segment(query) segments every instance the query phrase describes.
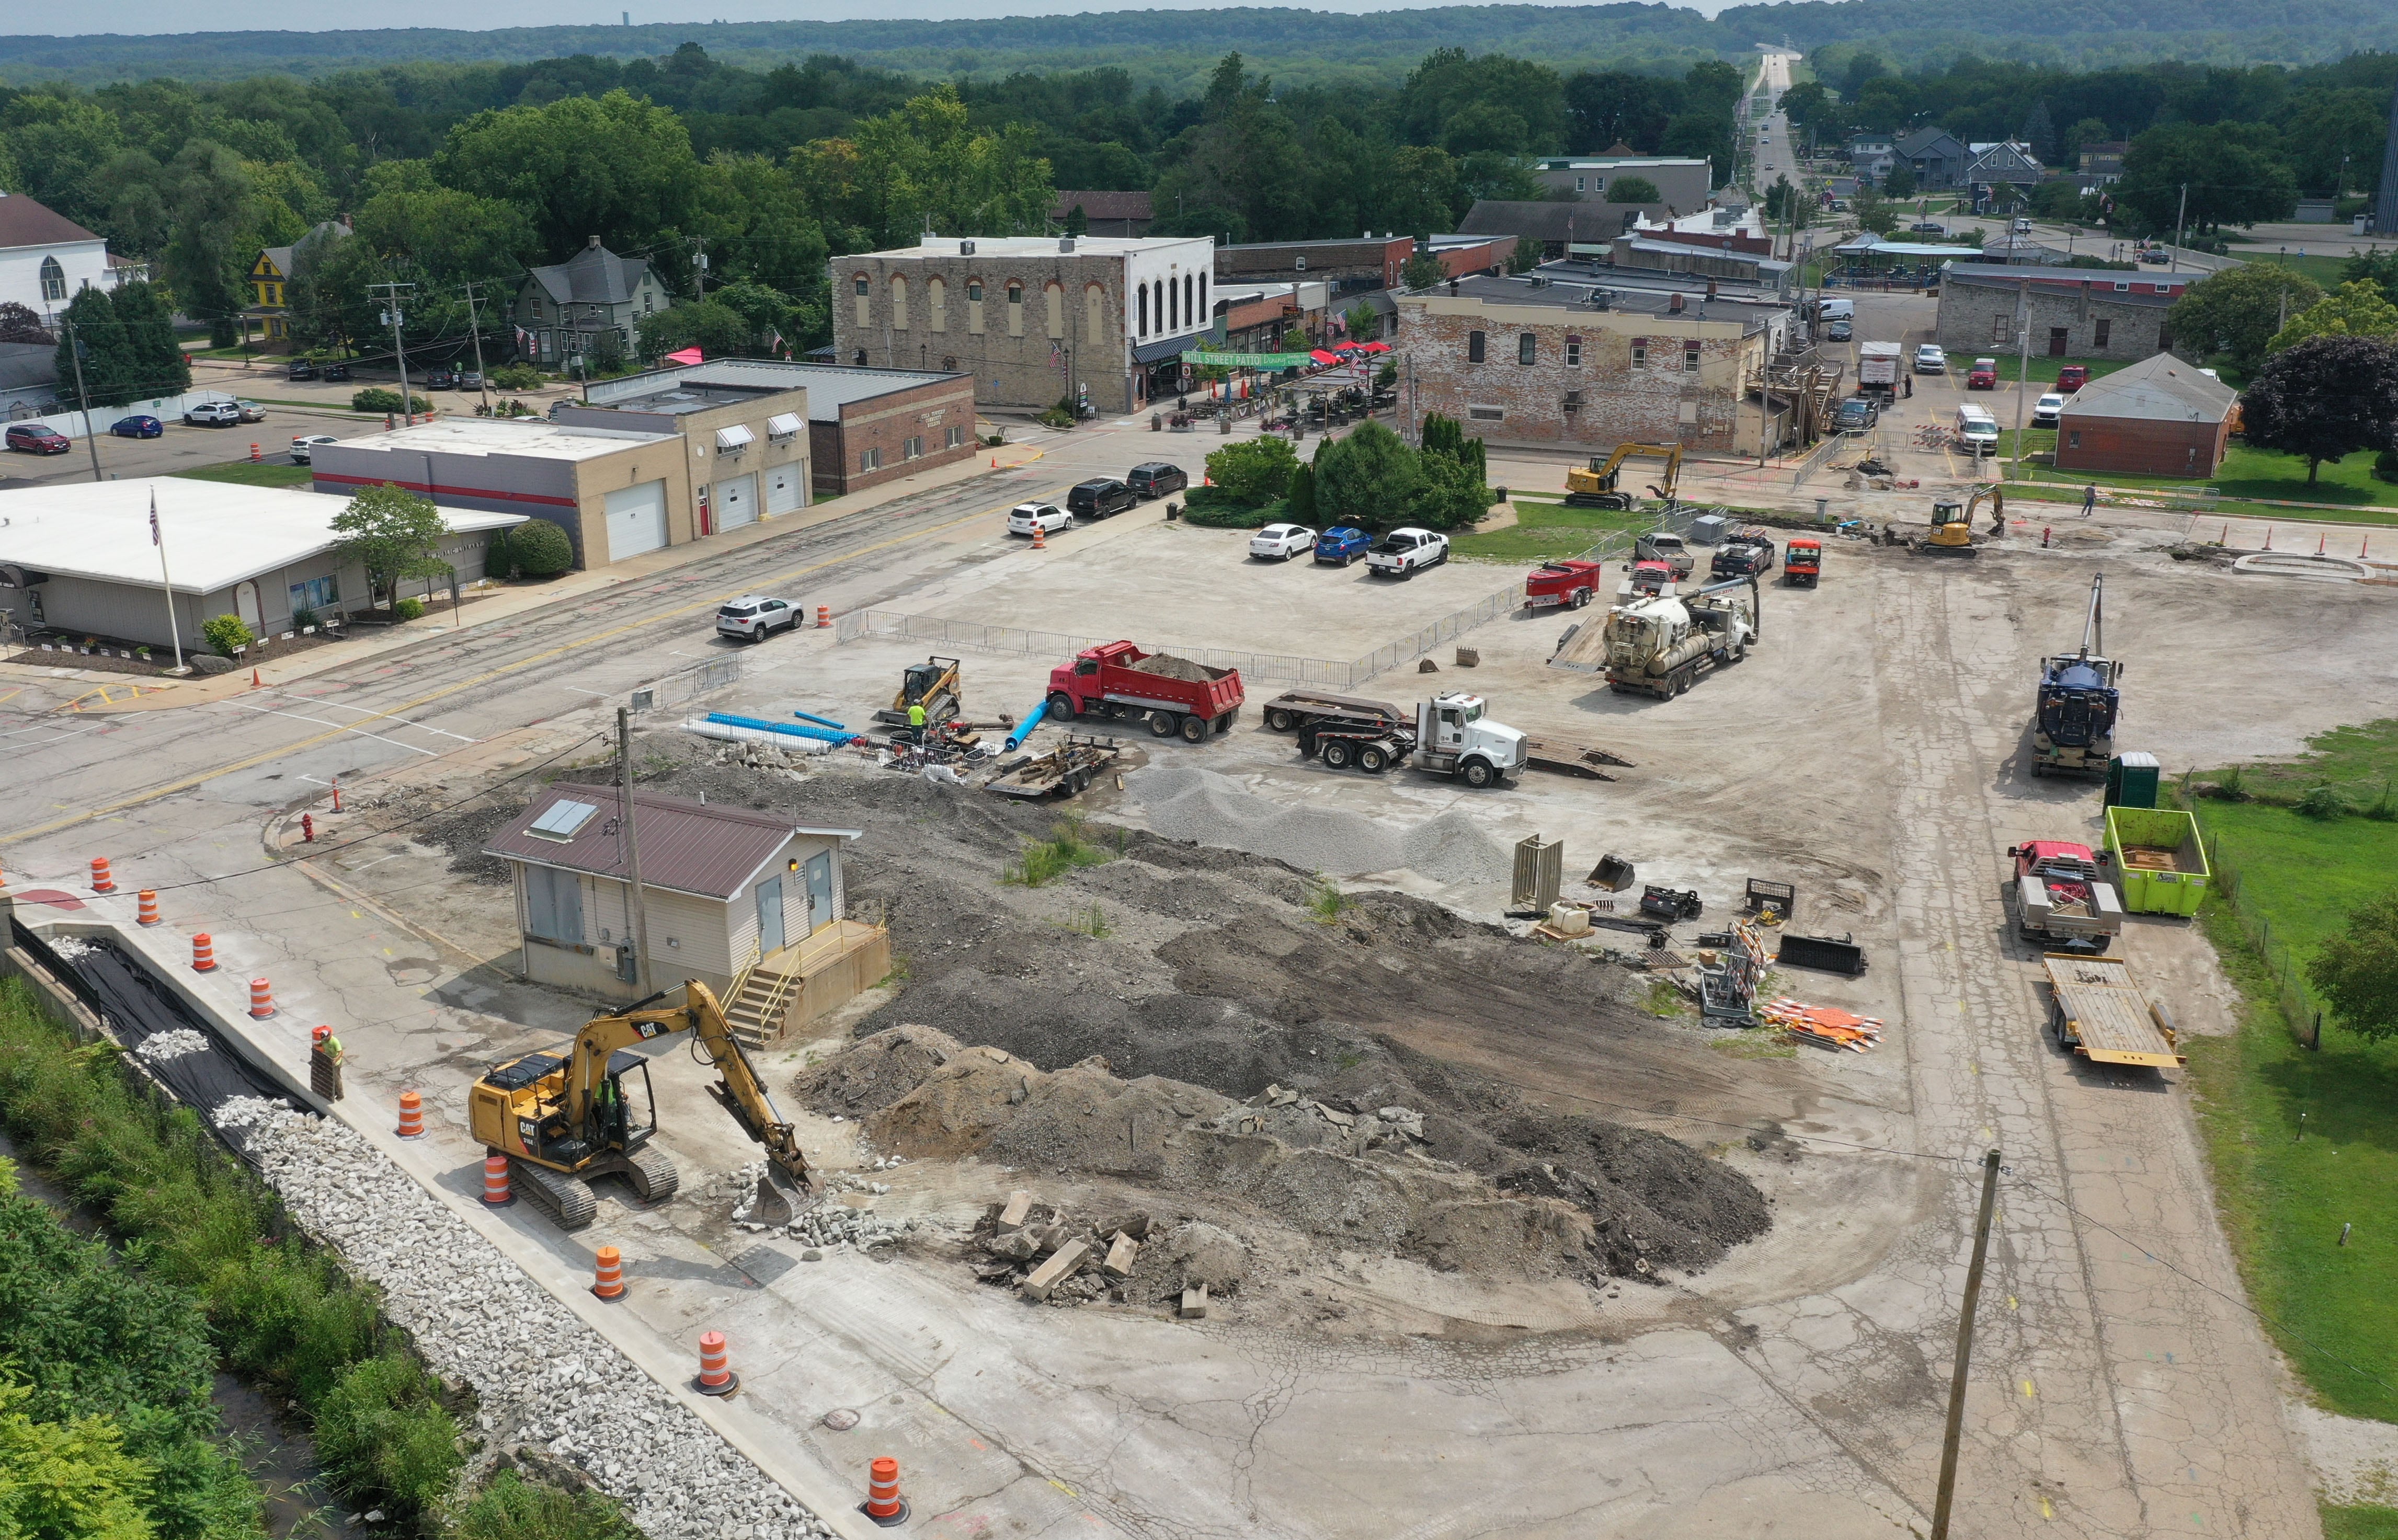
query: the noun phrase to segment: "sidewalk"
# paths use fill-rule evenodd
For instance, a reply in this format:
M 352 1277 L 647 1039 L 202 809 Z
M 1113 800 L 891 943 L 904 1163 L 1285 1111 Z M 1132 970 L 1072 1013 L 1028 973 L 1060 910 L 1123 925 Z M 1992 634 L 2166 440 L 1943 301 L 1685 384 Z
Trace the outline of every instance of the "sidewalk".
M 909 498 L 1009 473 L 1045 458 L 1047 443 L 1013 443 L 961 462 L 824 502 L 727 533 L 705 537 L 593 569 L 571 571 L 549 583 L 503 590 L 475 602 L 475 626 L 674 572 L 693 561 L 747 548 L 795 529 L 812 528 Z M 455 629 L 446 605 L 418 619 L 310 649 L 285 663 L 268 655 L 224 675 L 177 679 L 71 669 L 14 659 L 0 663 L 0 677 L 53 681 L 64 676 L 102 685 L 141 685 L 144 691 L 136 698 L 83 706 L 82 715 L 100 715 L 170 709 L 214 703 L 249 691 L 254 676 L 263 685 L 288 684 Z

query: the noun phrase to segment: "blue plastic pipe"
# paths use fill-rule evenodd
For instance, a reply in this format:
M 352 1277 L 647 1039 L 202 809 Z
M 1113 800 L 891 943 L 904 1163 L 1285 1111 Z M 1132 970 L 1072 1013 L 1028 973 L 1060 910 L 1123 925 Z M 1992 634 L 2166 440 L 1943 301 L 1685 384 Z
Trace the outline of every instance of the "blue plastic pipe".
M 705 719 L 713 723 L 836 743 L 845 743 L 857 741 L 859 735 L 844 730 L 836 731 L 823 728 L 779 722 L 711 711 Z
M 1005 743 L 1006 749 L 1011 752 L 1018 748 L 1044 717 L 1048 703 L 1045 697 L 1010 734 Z
M 801 720 L 841 731 L 846 731 L 845 725 L 824 716 L 800 710 L 795 708 L 790 715 Z

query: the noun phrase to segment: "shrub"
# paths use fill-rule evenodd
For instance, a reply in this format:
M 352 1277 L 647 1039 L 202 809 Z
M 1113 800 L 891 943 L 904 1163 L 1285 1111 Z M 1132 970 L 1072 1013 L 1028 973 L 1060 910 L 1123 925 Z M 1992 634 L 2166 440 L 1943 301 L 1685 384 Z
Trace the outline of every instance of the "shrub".
M 514 569 L 528 577 L 549 577 L 567 570 L 573 565 L 573 554 L 572 541 L 559 525 L 541 519 L 532 519 L 510 531 L 505 543 L 505 557 Z
M 1316 514 L 1316 502 L 1314 492 L 1314 473 L 1312 465 L 1300 464 L 1293 471 L 1286 492 L 1287 516 L 1295 522 L 1314 527 Z
M 437 1399 L 438 1385 L 429 1374 L 394 1351 L 355 1363 L 317 1408 L 313 1426 L 314 1451 L 352 1499 L 379 1498 L 403 1512 L 423 1513 L 436 1510 L 448 1496 L 461 1465 L 456 1425 Z
M 295 629 L 302 629 L 318 624 L 317 613 L 310 607 L 303 605 L 293 609 L 292 623 Z
M 2398 449 L 2384 449 L 2378 454 L 2370 472 L 2374 477 L 2388 482 L 2398 483 Z
M 423 599 L 413 596 L 398 598 L 393 608 L 397 619 L 401 622 L 411 622 L 420 618 L 426 612 Z
M 544 381 L 538 368 L 527 363 L 511 363 L 500 366 L 491 372 L 490 379 L 492 385 L 499 389 L 515 391 L 538 389 Z
M 1199 527 L 1217 529 L 1256 529 L 1277 520 L 1292 517 L 1287 503 L 1277 500 L 1255 506 L 1223 492 L 1221 489 L 1202 487 L 1188 489 L 1183 516 L 1185 521 Z
M 354 410 L 373 413 L 397 413 L 403 410 L 403 400 L 398 391 L 376 386 L 363 388 L 354 393 L 351 405 Z M 414 404 L 410 409 L 421 413 L 431 409 L 427 397 L 411 392 L 408 399 Z
M 2351 810 L 2347 800 L 2326 783 L 2318 783 L 2306 790 L 2295 802 L 2293 810 L 2304 816 L 2319 819 L 2329 819 L 2346 816 Z
M 1371 530 L 1388 529 L 1408 518 L 1423 478 L 1417 453 L 1382 424 L 1367 422 L 1346 437 L 1327 443 L 1318 452 L 1314 465 L 1314 494 L 1318 518 L 1328 523 L 1354 526 Z
M 1206 456 L 1206 471 L 1215 487 L 1233 498 L 1256 505 L 1283 497 L 1300 462 L 1289 443 L 1277 435 L 1268 435 L 1230 444 Z
M 459 1509 L 451 1531 L 455 1540 L 640 1540 L 640 1533 L 625 1520 L 614 1502 L 597 1493 L 571 1493 L 526 1482 L 511 1471 L 502 1471 L 476 1497 Z
M 1052 407 L 1040 413 L 1037 421 L 1044 426 L 1059 429 L 1071 427 L 1074 420 L 1071 412 L 1059 407 Z
M 235 656 L 236 649 L 246 647 L 257 639 L 249 627 L 237 615 L 224 614 L 205 621 L 202 627 L 204 638 L 220 654 L 229 658 Z

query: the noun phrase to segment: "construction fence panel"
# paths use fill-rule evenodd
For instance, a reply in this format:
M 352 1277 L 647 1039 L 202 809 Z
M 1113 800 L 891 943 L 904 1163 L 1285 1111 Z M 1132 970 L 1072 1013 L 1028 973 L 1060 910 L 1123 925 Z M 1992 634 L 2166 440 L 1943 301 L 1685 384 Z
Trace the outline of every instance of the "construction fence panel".
M 742 658 L 729 654 L 676 672 L 631 690 L 628 704 L 635 712 L 685 705 L 738 682 L 742 674 Z
M 2277 1003 L 2289 1028 L 2301 1043 L 2319 1051 L 2324 1007 L 2310 986 L 2302 963 L 2286 942 L 2275 936 L 2270 920 L 2247 899 L 2237 857 L 2219 834 L 2203 834 L 2213 875 L 2209 884 L 2209 897 L 2221 902 L 2258 953 L 2265 965 Z

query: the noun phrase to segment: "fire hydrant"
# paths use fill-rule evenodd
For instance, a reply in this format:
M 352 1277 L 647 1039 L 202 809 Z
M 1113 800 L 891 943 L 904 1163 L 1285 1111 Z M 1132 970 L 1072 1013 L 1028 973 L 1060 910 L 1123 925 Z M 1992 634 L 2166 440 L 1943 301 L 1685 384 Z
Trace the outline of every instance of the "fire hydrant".
M 302 828 L 303 842 L 314 842 L 316 837 L 312 814 L 303 812 Z
M 2052 527 L 2043 527 L 2041 544 L 2042 549 L 2050 548 Z

